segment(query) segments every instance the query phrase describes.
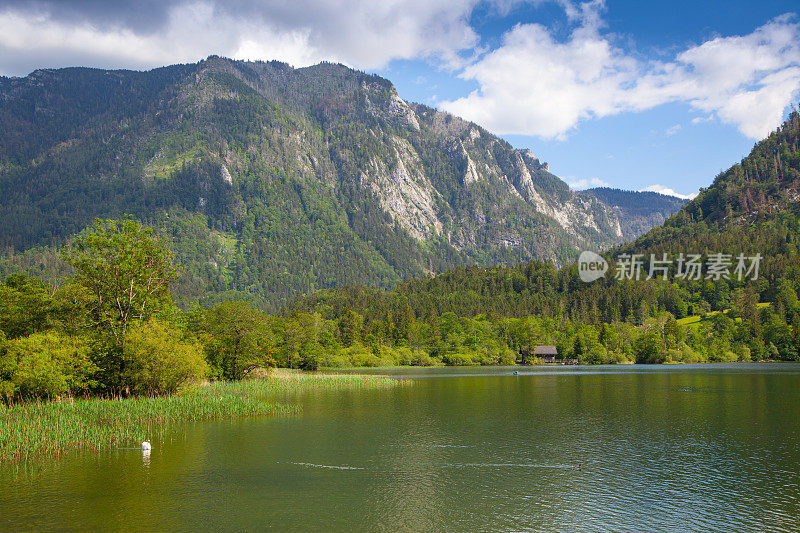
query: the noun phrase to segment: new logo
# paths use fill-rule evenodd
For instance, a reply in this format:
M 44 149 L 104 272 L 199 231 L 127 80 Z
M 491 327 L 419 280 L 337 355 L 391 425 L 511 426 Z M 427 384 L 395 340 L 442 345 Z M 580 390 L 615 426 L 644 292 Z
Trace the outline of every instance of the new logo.
M 578 272 L 581 280 L 588 283 L 603 277 L 608 268 L 608 263 L 603 257 L 596 253 L 588 250 L 582 252 L 578 259 Z

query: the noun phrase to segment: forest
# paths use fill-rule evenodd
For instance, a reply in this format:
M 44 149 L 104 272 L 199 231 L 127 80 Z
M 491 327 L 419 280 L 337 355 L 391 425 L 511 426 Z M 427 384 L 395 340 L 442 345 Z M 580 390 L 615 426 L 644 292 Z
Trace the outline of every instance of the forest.
M 800 116 L 794 110 L 783 124 L 665 223 L 632 242 L 603 253 L 610 266 L 607 275 L 590 283 L 581 280 L 575 263 L 560 267 L 547 260 L 512 261 L 492 267 L 458 266 L 436 276 L 416 270 L 419 248 L 407 247 L 406 234 L 391 231 L 385 214 L 360 188 L 339 186 L 336 195 L 352 195 L 345 221 L 330 207 L 325 185 L 299 181 L 261 160 L 259 168 L 282 178 L 262 183 L 264 173 L 255 173 L 240 186 L 255 189 L 246 206 L 231 194 L 225 180 L 213 179 L 219 167 L 202 161 L 180 162 L 168 180 L 155 180 L 161 196 L 147 196 L 168 215 L 153 230 L 138 215 L 96 220 L 64 246 L 35 248 L 0 259 L 0 393 L 6 399 L 84 395 L 153 395 L 173 393 L 188 383 L 206 379 L 238 380 L 266 367 L 313 369 L 324 367 L 413 365 L 498 365 L 537 362 L 520 357 L 525 346 L 555 345 L 560 358 L 574 358 L 583 363 L 673 363 L 800 360 L 800 261 Z M 677 268 L 678 258 L 694 253 L 705 262 L 716 255 L 762 257 L 758 272 L 743 278 L 728 270 L 722 275 L 684 276 Z M 668 272 L 653 279 L 616 277 L 622 253 L 669 260 Z M 358 165 L 359 152 L 368 148 L 352 125 L 339 124 L 327 133 L 338 138 L 352 137 L 336 166 Z M 363 260 L 382 246 L 393 247 L 394 266 Z M 197 194 L 207 199 L 203 216 L 176 205 Z M 290 268 L 297 256 L 313 257 L 313 273 Z M 268 107 L 252 114 L 260 120 L 294 120 L 271 114 Z M 334 250 L 362 250 L 345 263 Z M 280 294 L 286 306 L 256 297 Z M 297 206 L 273 201 L 271 195 L 297 200 Z M 372 244 L 351 239 L 353 227 Z M 251 109 L 241 105 L 227 108 L 231 115 Z M 242 225 L 235 236 L 224 231 L 229 225 Z M 215 230 L 206 224 L 209 216 L 218 220 Z M 452 265 L 445 253 L 438 267 Z M 451 201 L 458 204 L 459 192 L 453 188 Z M 253 97 L 252 106 L 265 105 Z
M 312 370 L 321 367 L 419 365 L 503 365 L 538 362 L 520 357 L 521 348 L 539 344 L 556 345 L 560 358 L 576 358 L 583 364 L 728 362 L 760 360 L 797 360 L 800 341 L 796 232 L 780 231 L 798 218 L 786 216 L 752 230 L 750 243 L 774 250 L 757 279 L 681 280 L 619 280 L 611 276 L 588 285 L 578 278 L 576 266 L 557 269 L 550 264 L 534 262 L 509 267 L 456 269 L 439 276 L 405 282 L 389 293 L 356 285 L 317 293 L 301 298 L 281 313 L 270 315 L 241 300 L 182 311 L 173 302 L 168 288 L 180 275 L 166 240 L 132 219 L 100 220 L 75 238 L 63 253 L 74 272 L 57 287 L 22 275 L 10 275 L 0 287 L 0 390 L 7 402 L 23 398 L 86 395 L 153 395 L 173 393 L 188 383 L 204 379 L 240 380 L 257 370 L 276 366 Z M 727 237 L 714 240 L 709 232 L 705 237 L 715 245 L 729 244 Z
M 300 294 L 354 283 L 390 291 L 402 280 L 443 272 L 455 266 L 509 264 L 537 258 L 562 264 L 573 259 L 578 245 L 602 247 L 624 240 L 615 230 L 618 216 L 594 196 L 578 196 L 537 159 L 474 124 L 426 106 L 402 103 L 390 81 L 327 62 L 300 70 L 278 62 L 245 62 L 212 57 L 194 65 L 178 65 L 142 72 L 76 68 L 38 71 L 25 78 L 0 78 L 0 245 L 0 277 L 21 271 L 57 285 L 63 274 L 59 248 L 98 217 L 118 219 L 127 213 L 166 236 L 185 273 L 171 291 L 180 307 L 211 306 L 230 299 L 244 299 L 269 312 L 277 312 Z M 532 197 L 594 221 L 595 225 L 572 222 L 568 230 L 534 203 Z M 638 223 L 637 235 L 657 222 L 636 212 Z M 423 217 L 415 206 L 417 193 L 430 198 Z M 394 213 L 386 204 L 400 205 Z

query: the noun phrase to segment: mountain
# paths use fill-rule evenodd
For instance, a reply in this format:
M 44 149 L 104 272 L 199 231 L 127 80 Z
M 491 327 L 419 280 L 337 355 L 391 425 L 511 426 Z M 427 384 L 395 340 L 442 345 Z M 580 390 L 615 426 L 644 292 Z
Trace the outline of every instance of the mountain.
M 276 309 L 301 293 L 355 283 L 386 289 L 404 279 L 440 272 L 458 265 L 510 263 L 534 259 L 559 263 L 571 260 L 580 248 L 604 249 L 624 241 L 635 229 L 631 223 L 620 224 L 620 212 L 592 195 L 574 193 L 528 150 L 517 150 L 479 126 L 431 108 L 403 101 L 388 80 L 327 62 L 300 70 L 278 62 L 241 62 L 213 56 L 196 64 L 176 65 L 143 72 L 78 68 L 36 71 L 23 78 L 0 78 L 0 244 L 5 272 L 19 267 L 44 275 L 61 269 L 55 249 L 97 217 L 134 216 L 166 233 L 185 271 L 174 292 L 182 306 L 236 297 L 254 300 L 267 309 Z
M 686 204 L 687 200 L 650 191 L 630 191 L 603 187 L 584 190 L 580 194 L 592 196 L 613 210 L 619 221 L 623 235 L 626 240 L 631 240 L 662 224 L 671 216 L 677 212 Z
M 800 136 L 800 116 L 795 110 L 775 132 L 755 145 L 747 156 L 716 177 L 713 183 L 662 225 L 633 241 L 603 253 L 610 264 L 606 275 L 589 283 L 581 280 L 576 263 L 560 268 L 536 260 L 509 266 L 455 268 L 434 277 L 405 281 L 389 293 L 362 287 L 348 287 L 317 292 L 297 300 L 286 315 L 291 317 L 314 313 L 335 323 L 361 324 L 364 342 L 402 346 L 434 346 L 433 354 L 445 361 L 455 350 L 470 354 L 470 362 L 497 361 L 486 355 L 507 348 L 516 354 L 521 347 L 537 344 L 555 344 L 560 354 L 586 362 L 601 363 L 633 361 L 645 363 L 771 360 L 800 360 Z M 638 279 L 615 275 L 623 254 L 639 254 L 645 264 Z M 679 255 L 701 254 L 701 276 L 678 276 Z M 667 254 L 670 275 L 646 280 L 651 254 L 660 260 Z M 745 257 L 748 270 L 757 254 L 761 256 L 758 270 L 736 275 L 739 253 Z M 708 264 L 715 257 L 730 260 L 729 269 L 714 275 Z
M 352 309 L 369 315 L 408 304 L 418 316 L 425 316 L 433 310 L 439 315 L 450 312 L 463 316 L 490 315 L 512 317 L 538 316 L 559 317 L 582 323 L 640 322 L 667 310 L 677 318 L 736 307 L 745 292 L 751 290 L 756 301 L 771 302 L 783 299 L 796 309 L 788 313 L 788 322 L 794 324 L 800 349 L 800 311 L 797 294 L 800 288 L 800 116 L 794 111 L 785 123 L 767 138 L 757 143 L 747 156 L 716 177 L 711 186 L 703 190 L 663 224 L 632 242 L 615 247 L 603 254 L 611 263 L 607 276 L 591 283 L 580 281 L 575 263 L 559 269 L 550 264 L 534 261 L 509 266 L 457 268 L 437 276 L 404 282 L 389 294 L 352 287 L 310 295 L 294 304 L 296 309 Z M 691 279 L 675 277 L 677 266 L 672 263 L 670 280 L 645 280 L 646 269 L 641 281 L 614 278 L 614 261 L 622 253 L 661 258 L 664 253 L 674 260 L 679 254 L 730 254 L 734 269 L 736 256 L 741 253 L 749 257 L 759 254 L 763 256 L 757 279 L 739 279 L 731 272 L 728 277 Z

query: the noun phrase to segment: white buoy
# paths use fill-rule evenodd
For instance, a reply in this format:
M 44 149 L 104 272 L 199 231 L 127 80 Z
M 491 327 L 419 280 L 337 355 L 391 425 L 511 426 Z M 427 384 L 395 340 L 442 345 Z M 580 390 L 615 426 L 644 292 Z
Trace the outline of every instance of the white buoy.
M 143 441 L 141 447 L 142 447 L 142 451 L 150 451 L 152 447 L 149 441 Z

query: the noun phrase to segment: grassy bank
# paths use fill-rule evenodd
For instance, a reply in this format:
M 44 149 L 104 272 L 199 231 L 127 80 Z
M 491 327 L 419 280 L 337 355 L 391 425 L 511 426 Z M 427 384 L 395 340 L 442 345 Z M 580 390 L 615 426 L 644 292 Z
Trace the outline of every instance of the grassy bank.
M 257 416 L 290 415 L 300 412 L 297 405 L 282 403 L 277 399 L 283 394 L 313 390 L 333 390 L 363 388 L 386 388 L 398 385 L 399 381 L 373 376 L 334 374 L 306 374 L 289 371 L 277 371 L 269 377 L 232 382 L 219 382 L 198 386 L 173 396 L 152 398 L 106 399 L 77 399 L 73 402 L 38 402 L 22 403 L 7 407 L 0 406 L 0 461 L 24 460 L 34 456 L 48 456 L 71 450 L 137 446 L 143 441 L 155 438 L 182 422 L 218 420 Z
M 715 317 L 721 314 L 726 315 L 730 312 L 730 309 L 726 309 L 722 311 L 711 311 L 702 315 L 693 315 L 686 317 L 677 319 L 676 321 L 678 325 L 696 328 L 702 323 L 708 323 L 713 321 Z M 756 307 L 760 310 L 770 306 L 770 303 L 758 303 Z M 741 318 L 736 318 L 736 322 L 741 322 Z

